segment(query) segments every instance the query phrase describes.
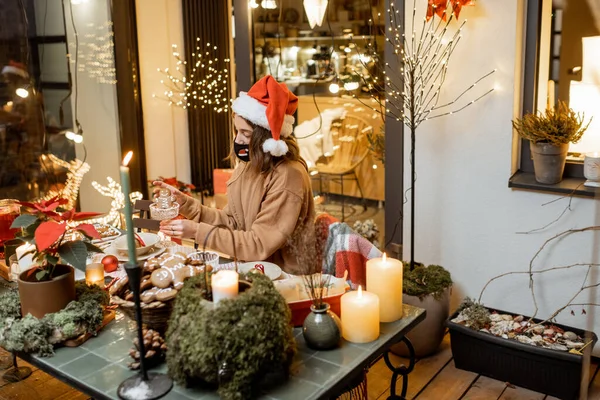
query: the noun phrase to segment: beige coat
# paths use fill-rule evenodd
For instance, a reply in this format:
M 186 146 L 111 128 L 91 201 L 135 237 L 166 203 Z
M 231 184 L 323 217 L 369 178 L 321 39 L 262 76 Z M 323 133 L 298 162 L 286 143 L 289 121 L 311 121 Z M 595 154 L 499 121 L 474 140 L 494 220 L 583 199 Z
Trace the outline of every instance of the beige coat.
M 229 226 L 234 232 L 238 260 L 247 261 L 269 261 L 278 265 L 286 272 L 294 274 L 308 273 L 302 262 L 298 262 L 296 254 L 300 251 L 306 253 L 307 245 L 303 247 L 298 238 L 314 237 L 314 221 L 315 213 L 310 178 L 304 166 L 299 162 L 282 162 L 269 174 L 257 174 L 249 170 L 249 164 L 241 162 L 227 183 L 228 205 L 222 210 L 207 207 L 191 197 L 181 206 L 180 211 L 186 218 L 200 223 L 195 236 L 196 243 L 203 246 L 207 234 L 213 226 L 221 224 Z M 234 256 L 231 234 L 223 228 L 214 231 L 208 239 L 207 247 Z

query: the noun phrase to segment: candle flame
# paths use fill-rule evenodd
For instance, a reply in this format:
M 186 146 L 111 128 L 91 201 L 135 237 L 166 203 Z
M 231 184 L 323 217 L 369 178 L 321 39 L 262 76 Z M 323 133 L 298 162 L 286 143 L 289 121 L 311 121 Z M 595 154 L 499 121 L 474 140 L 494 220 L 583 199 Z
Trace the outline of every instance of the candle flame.
M 387 256 L 385 252 L 383 254 L 382 260 L 383 258 L 383 263 L 385 263 L 387 259 Z
M 358 292 L 357 296 L 358 298 L 362 298 L 362 287 L 360 284 L 358 288 Z
M 133 156 L 133 152 L 131 151 L 129 151 L 125 156 L 122 163 L 123 166 L 128 166 L 129 163 Z

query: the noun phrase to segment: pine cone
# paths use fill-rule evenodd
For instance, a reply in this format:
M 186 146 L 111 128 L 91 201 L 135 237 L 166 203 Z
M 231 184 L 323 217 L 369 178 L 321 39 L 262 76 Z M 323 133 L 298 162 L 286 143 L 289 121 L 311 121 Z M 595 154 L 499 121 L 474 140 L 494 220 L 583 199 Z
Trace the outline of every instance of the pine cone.
M 146 363 L 147 367 L 152 367 L 164 361 L 166 354 L 167 347 L 163 339 L 159 333 L 151 329 L 144 327 L 142 331 L 143 333 L 143 337 Z M 135 360 L 128 364 L 130 369 L 136 370 L 140 368 L 140 355 L 139 342 L 136 337 L 133 342 L 135 347 L 130 350 L 129 355 Z

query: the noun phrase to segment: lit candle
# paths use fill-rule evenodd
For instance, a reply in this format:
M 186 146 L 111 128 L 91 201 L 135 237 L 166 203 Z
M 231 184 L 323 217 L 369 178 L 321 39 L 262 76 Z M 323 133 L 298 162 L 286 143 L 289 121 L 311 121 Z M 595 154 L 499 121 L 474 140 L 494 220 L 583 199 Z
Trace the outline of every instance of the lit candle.
M 34 254 L 30 253 L 36 249 L 35 245 L 29 243 L 19 246 L 15 251 L 16 256 L 19 267 L 21 273 L 33 267 L 33 255 Z
M 120 170 L 121 185 L 124 196 L 124 211 L 126 224 L 127 234 L 128 251 L 129 261 L 132 265 L 136 265 L 136 251 L 133 222 L 132 211 L 130 199 L 130 181 L 128 164 L 133 156 L 133 152 L 129 151 L 124 158 Z
M 341 297 L 341 311 L 342 335 L 345 340 L 355 343 L 366 343 L 376 340 L 379 336 L 380 330 L 379 307 L 379 299 L 377 295 L 365 291 L 359 286 L 358 291 L 348 292 Z
M 403 265 L 401 261 L 391 258 L 387 258 L 385 252 L 382 258 L 375 258 L 367 261 L 366 266 L 366 287 L 368 291 L 377 295 L 380 301 L 380 322 L 392 322 L 401 318 L 403 313 L 403 306 L 402 301 L 403 297 Z
M 89 285 L 95 284 L 103 288 L 104 286 L 104 265 L 101 263 L 93 263 L 86 265 L 85 276 L 86 283 Z
M 229 270 L 220 270 L 212 275 L 211 280 L 213 303 L 217 303 L 221 300 L 234 298 L 238 296 L 239 282 L 239 277 L 237 272 Z

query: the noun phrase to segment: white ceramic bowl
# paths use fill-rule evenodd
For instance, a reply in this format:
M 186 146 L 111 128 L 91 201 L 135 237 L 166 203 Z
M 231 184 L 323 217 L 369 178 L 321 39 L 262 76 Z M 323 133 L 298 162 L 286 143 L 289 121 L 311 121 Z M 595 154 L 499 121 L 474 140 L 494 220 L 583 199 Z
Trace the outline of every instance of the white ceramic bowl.
M 159 234 L 145 232 L 141 232 L 137 234 L 144 242 L 145 246 L 136 248 L 136 255 L 141 256 L 149 252 L 160 240 Z M 127 254 L 128 250 L 127 239 L 127 235 L 124 235 L 114 240 L 114 246 L 118 253 L 122 255 Z

